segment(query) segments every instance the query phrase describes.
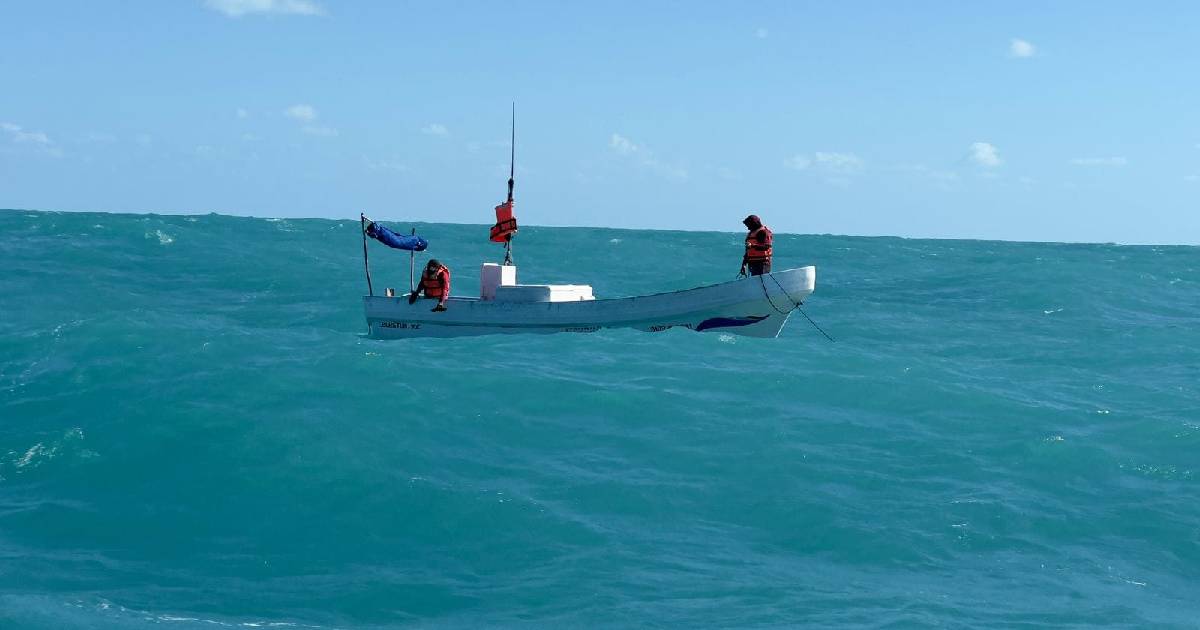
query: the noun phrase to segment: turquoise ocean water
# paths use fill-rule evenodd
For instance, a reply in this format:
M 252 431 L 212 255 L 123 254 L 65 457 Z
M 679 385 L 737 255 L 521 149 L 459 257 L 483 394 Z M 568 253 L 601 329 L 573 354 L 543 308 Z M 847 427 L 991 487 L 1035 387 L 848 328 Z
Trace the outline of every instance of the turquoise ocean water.
M 0 211 L 0 628 L 421 627 L 1026 627 L 1030 626 L 1197 627 L 1200 623 L 1200 248 L 1049 244 L 780 235 L 776 268 L 817 264 L 818 285 L 806 311 L 838 340 L 830 344 L 796 314 L 777 340 L 760 340 L 686 331 L 497 336 L 444 340 L 376 341 L 364 338 L 359 222 Z M 600 297 L 664 291 L 732 279 L 741 253 L 739 234 L 526 227 L 516 240 L 515 255 L 524 282 L 590 282 Z M 453 267 L 455 293 L 476 293 L 478 263 L 502 255 L 483 226 L 418 224 L 434 255 Z M 407 288 L 407 256 L 372 244 L 374 286 Z

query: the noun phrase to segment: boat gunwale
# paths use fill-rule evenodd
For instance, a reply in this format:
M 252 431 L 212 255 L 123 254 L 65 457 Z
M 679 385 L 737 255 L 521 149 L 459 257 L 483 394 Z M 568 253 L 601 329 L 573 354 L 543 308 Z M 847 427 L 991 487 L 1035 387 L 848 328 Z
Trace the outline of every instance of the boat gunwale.
M 730 285 L 734 285 L 750 279 L 769 275 L 775 278 L 780 275 L 791 276 L 808 269 L 815 269 L 814 265 L 809 265 L 775 272 L 768 272 L 759 276 L 749 276 L 728 281 L 678 290 L 639 295 L 600 298 L 588 300 L 568 300 L 555 302 L 549 301 L 521 302 L 498 302 L 494 300 L 484 300 L 480 297 L 462 296 L 450 296 L 447 301 L 474 302 L 491 304 L 536 305 L 558 305 L 591 304 L 677 295 L 697 291 Z M 363 296 L 364 300 L 374 298 L 398 300 L 403 296 L 390 297 L 385 296 Z M 784 289 L 786 295 L 788 290 Z

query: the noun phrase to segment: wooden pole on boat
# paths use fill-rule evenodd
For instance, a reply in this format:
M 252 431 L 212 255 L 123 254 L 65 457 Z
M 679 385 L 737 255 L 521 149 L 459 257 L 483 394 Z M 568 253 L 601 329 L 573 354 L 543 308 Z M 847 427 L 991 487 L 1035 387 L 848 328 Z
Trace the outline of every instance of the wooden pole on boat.
M 362 233 L 363 245 L 364 265 L 368 287 L 369 295 L 373 296 L 373 290 L 369 267 L 366 226 L 366 221 L 365 214 L 360 213 L 360 225 Z
M 410 294 L 415 291 L 414 279 L 415 257 L 415 251 L 410 249 Z M 415 235 L 415 228 L 411 228 L 411 235 Z

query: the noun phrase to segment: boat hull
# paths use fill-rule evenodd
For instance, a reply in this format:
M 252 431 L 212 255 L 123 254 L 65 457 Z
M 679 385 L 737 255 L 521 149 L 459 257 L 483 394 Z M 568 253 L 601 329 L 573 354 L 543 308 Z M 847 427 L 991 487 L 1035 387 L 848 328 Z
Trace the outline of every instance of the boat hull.
M 453 337 L 492 334 L 582 332 L 594 332 L 602 328 L 633 328 L 651 332 L 682 328 L 703 332 L 718 332 L 757 337 L 777 337 L 795 306 L 809 296 L 815 288 L 815 268 L 810 266 L 693 289 L 643 296 L 563 302 L 508 302 L 450 297 L 445 312 L 431 312 L 431 300 L 421 300 L 409 305 L 407 297 L 364 296 L 364 307 L 370 337 L 384 339 L 420 337 Z

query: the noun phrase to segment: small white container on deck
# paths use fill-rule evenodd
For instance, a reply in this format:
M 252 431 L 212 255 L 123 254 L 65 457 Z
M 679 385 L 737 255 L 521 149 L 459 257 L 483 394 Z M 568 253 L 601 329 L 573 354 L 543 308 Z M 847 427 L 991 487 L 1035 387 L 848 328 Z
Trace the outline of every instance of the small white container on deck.
M 494 300 L 496 295 L 496 288 L 502 286 L 516 286 L 516 267 L 512 265 L 504 266 L 494 263 L 484 263 L 481 267 L 480 283 L 481 289 L 481 300 Z

